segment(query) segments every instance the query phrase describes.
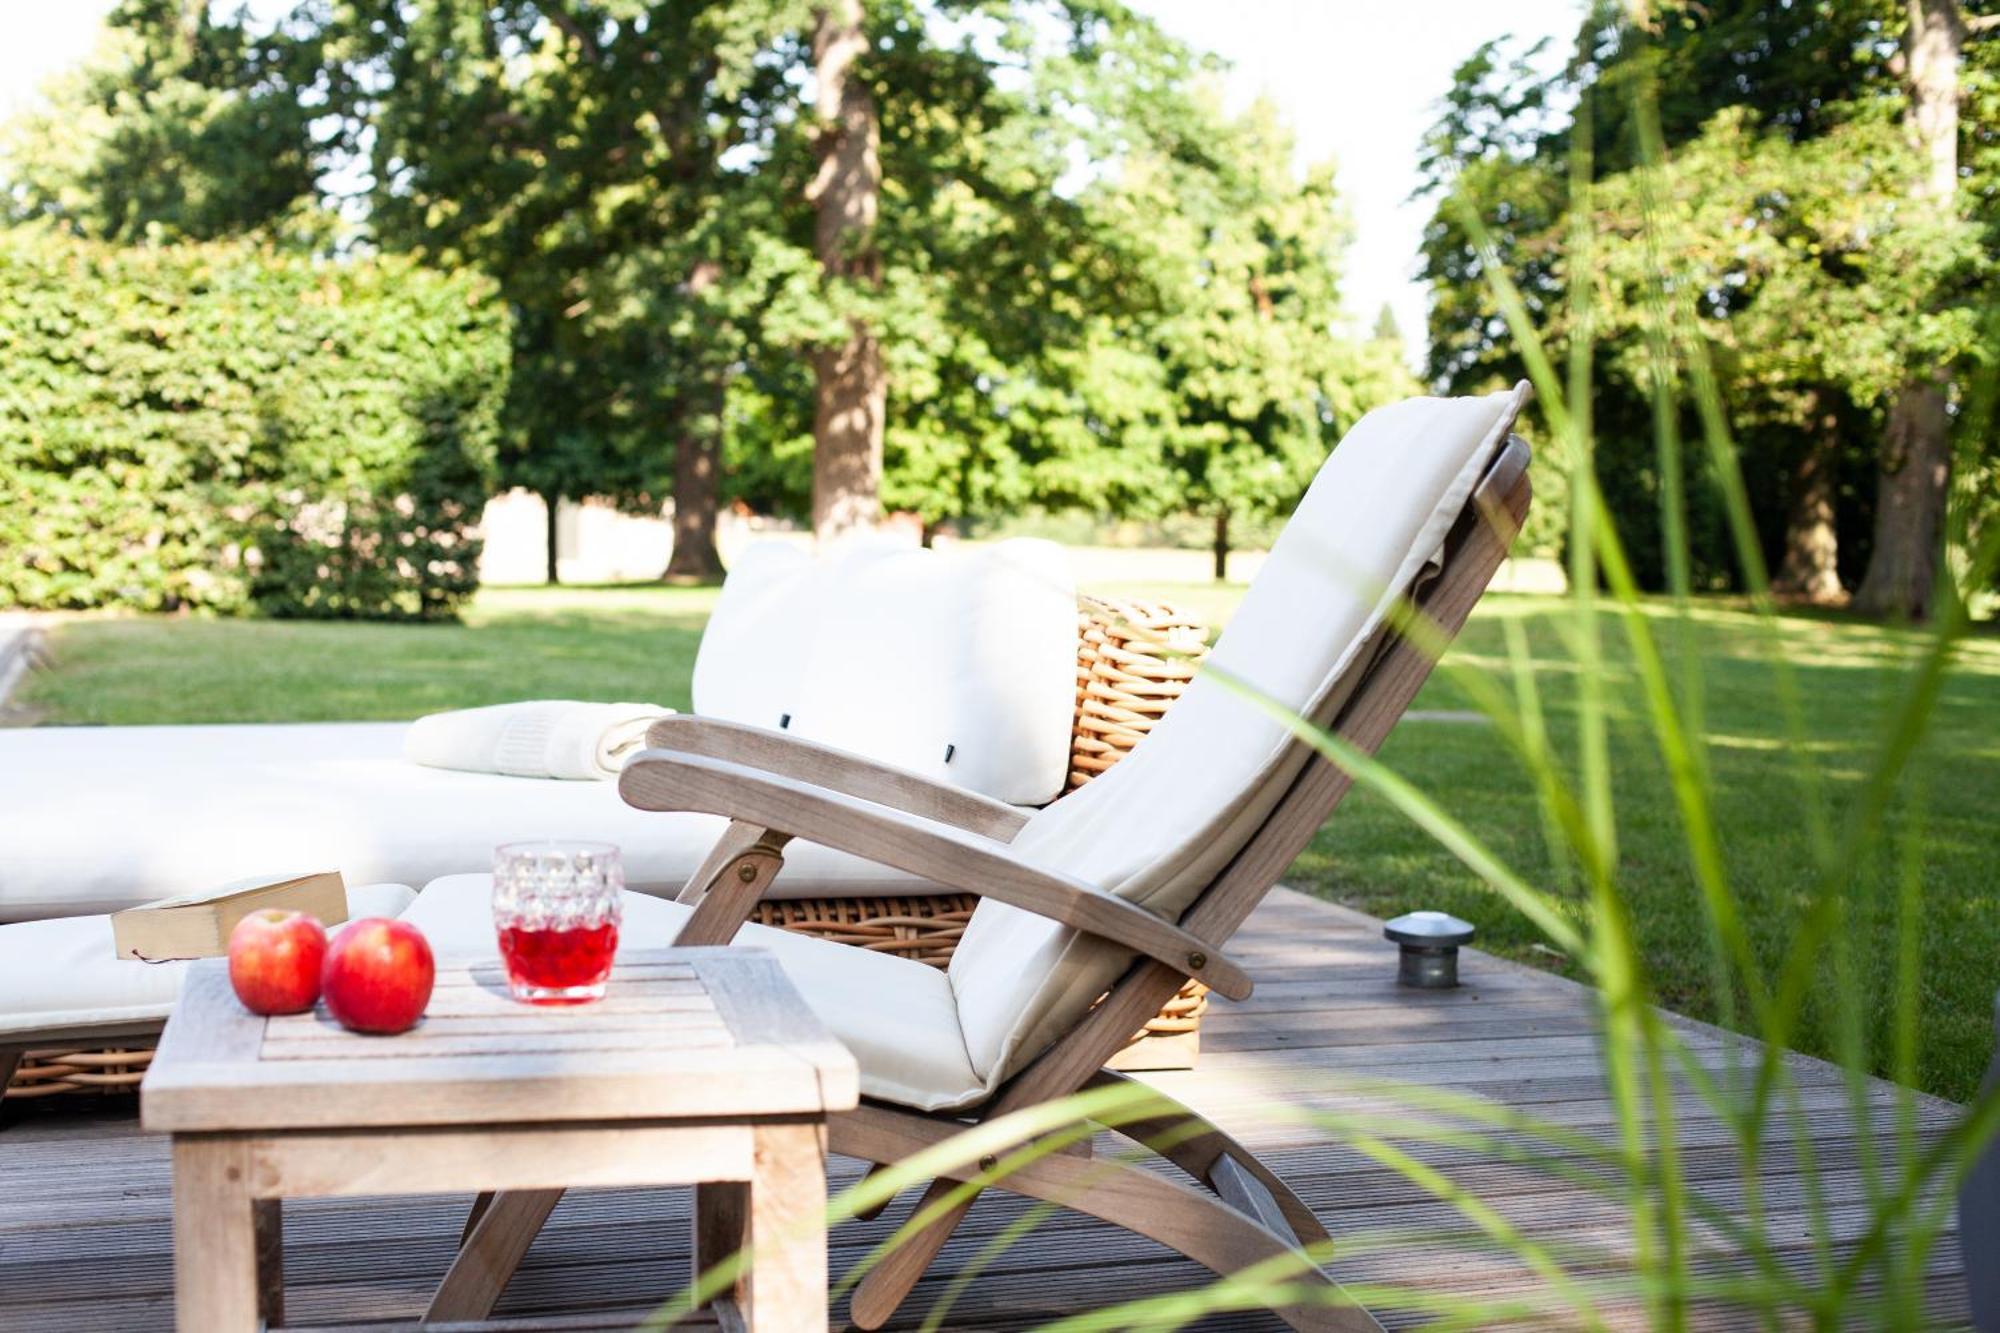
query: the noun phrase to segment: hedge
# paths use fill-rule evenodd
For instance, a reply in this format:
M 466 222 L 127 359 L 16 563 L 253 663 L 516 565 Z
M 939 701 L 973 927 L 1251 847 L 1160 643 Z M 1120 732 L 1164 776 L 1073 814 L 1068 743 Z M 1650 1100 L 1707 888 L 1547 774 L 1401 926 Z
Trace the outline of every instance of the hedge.
M 446 618 L 475 586 L 479 543 L 473 531 L 488 492 L 508 362 L 507 318 L 483 279 L 429 271 L 397 257 L 326 261 L 243 243 L 114 247 L 32 228 L 0 233 L 0 607 L 253 610 L 288 617 Z

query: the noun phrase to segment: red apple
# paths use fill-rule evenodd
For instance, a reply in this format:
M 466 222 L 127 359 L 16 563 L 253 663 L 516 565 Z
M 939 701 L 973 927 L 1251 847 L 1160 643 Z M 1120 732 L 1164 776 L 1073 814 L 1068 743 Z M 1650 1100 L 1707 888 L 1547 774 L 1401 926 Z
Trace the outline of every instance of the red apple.
M 344 1026 L 357 1032 L 391 1034 L 408 1030 L 423 1015 L 433 988 L 435 969 L 433 953 L 423 934 L 410 923 L 385 918 L 365 918 L 352 922 L 334 936 L 325 957 L 321 989 L 330 1014 Z
M 325 933 L 317 919 L 302 912 L 266 908 L 243 917 L 232 930 L 227 950 L 229 978 L 239 1000 L 253 1013 L 264 1015 L 299 1013 L 311 1009 L 320 995 L 322 965 L 328 947 Z

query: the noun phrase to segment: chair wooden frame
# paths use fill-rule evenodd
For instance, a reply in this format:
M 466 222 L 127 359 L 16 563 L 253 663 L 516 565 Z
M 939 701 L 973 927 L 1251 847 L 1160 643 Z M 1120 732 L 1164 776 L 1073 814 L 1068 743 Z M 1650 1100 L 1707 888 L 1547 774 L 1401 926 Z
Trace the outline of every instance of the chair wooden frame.
M 1176 924 L 1020 861 L 1006 847 L 1022 821 L 1010 808 L 896 769 L 784 735 L 689 717 L 656 723 L 646 752 L 627 765 L 620 790 L 635 807 L 724 814 L 733 821 L 680 898 L 696 907 L 676 944 L 726 944 L 777 873 L 789 838 L 807 838 L 1040 914 L 1129 948 L 1137 959 L 1098 1005 L 976 1108 L 933 1115 L 871 1100 L 828 1124 L 832 1150 L 878 1164 L 895 1162 L 999 1116 L 1123 1078 L 1103 1066 L 1190 976 L 1233 998 L 1249 993 L 1249 978 L 1220 949 L 1303 850 L 1351 786 L 1350 775 L 1311 748 L 1282 800 Z M 990 1157 L 931 1183 L 918 1207 L 931 1207 L 967 1181 L 1065 1205 L 1162 1243 L 1221 1274 L 1290 1254 L 1301 1260 L 1294 1282 L 1320 1285 L 1322 1297 L 1278 1313 L 1295 1329 L 1373 1330 L 1380 1326 L 1302 1254 L 1301 1246 L 1328 1244 L 1328 1233 L 1304 1202 L 1245 1147 L 1192 1110 L 1167 1101 L 1173 1110 L 1151 1121 L 1112 1127 L 1185 1170 L 1194 1185 L 1128 1163 L 1057 1151 L 999 1176 Z M 1415 638 L 1447 642 L 1459 631 L 1501 563 L 1531 504 L 1527 445 L 1511 435 L 1496 453 L 1447 537 L 1440 569 L 1409 599 L 1431 631 L 1413 638 L 1385 624 L 1371 644 L 1355 688 L 1315 721 L 1364 753 L 1374 754 L 1426 679 L 1435 661 Z M 560 1194 L 535 1192 L 480 1199 L 469 1218 L 460 1253 L 437 1292 L 426 1320 L 485 1318 Z M 902 1304 L 972 1204 L 966 1197 L 888 1253 L 854 1290 L 851 1316 L 861 1328 L 878 1328 Z M 728 1202 L 697 1191 L 697 1236 Z

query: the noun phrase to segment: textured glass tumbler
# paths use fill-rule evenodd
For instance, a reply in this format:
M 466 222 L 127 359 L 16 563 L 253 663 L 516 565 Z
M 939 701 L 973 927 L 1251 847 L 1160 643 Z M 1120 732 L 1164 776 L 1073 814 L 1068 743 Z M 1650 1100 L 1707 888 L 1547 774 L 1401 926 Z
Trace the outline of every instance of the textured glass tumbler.
M 495 849 L 493 868 L 493 910 L 499 945 L 513 997 L 524 1002 L 540 1004 L 576 1004 L 602 998 L 617 946 L 624 878 L 619 848 L 613 844 L 553 840 L 507 844 Z

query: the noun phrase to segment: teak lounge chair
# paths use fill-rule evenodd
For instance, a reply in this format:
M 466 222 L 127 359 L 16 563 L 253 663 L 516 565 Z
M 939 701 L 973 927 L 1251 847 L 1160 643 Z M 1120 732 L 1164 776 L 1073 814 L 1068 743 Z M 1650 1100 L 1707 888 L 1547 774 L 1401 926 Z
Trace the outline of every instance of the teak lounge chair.
M 879 1164 L 898 1161 L 983 1121 L 1122 1077 L 1102 1066 L 1188 977 L 1240 999 L 1252 982 L 1222 948 L 1343 797 L 1351 778 L 1214 672 L 1224 672 L 1367 753 L 1377 749 L 1425 679 L 1434 660 L 1394 623 L 1413 605 L 1445 639 L 1458 631 L 1499 565 L 1530 504 L 1527 445 L 1508 434 L 1527 390 L 1479 399 L 1415 400 L 1370 414 L 1352 430 L 1322 469 L 1198 678 L 1154 732 L 1111 772 L 1049 807 L 1029 813 L 779 733 L 685 717 L 661 722 L 620 779 L 625 799 L 643 809 L 720 813 L 733 821 L 676 905 L 650 900 L 625 926 L 634 943 L 678 926 L 678 943 L 767 945 L 860 1063 L 864 1104 L 829 1127 L 831 1150 Z M 1057 1151 L 1003 1177 L 968 1164 L 957 1178 L 1056 1202 L 1145 1235 L 1223 1274 L 1329 1238 L 1309 1207 L 1241 1144 L 1188 1109 L 1121 1131 L 1144 1142 L 1171 1126 L 1179 1142 L 1156 1148 L 1199 1184 L 1122 1162 Z M 743 923 L 780 868 L 792 836 L 843 849 L 984 897 L 947 972 Z M 540 1191 L 481 1200 L 429 1317 L 483 1318 L 560 1195 Z M 967 1199 L 889 1254 L 854 1291 L 852 1320 L 873 1329 L 893 1315 L 971 1205 Z M 476 933 L 484 916 L 482 876 L 432 884 L 409 913 L 430 931 Z M 714 1263 L 736 1249 L 731 1193 L 713 1186 L 697 1192 L 697 1262 Z M 1296 1328 L 1376 1328 L 1316 1267 L 1327 1298 L 1280 1312 Z M 926 1204 L 955 1188 L 941 1179 L 925 1193 Z

